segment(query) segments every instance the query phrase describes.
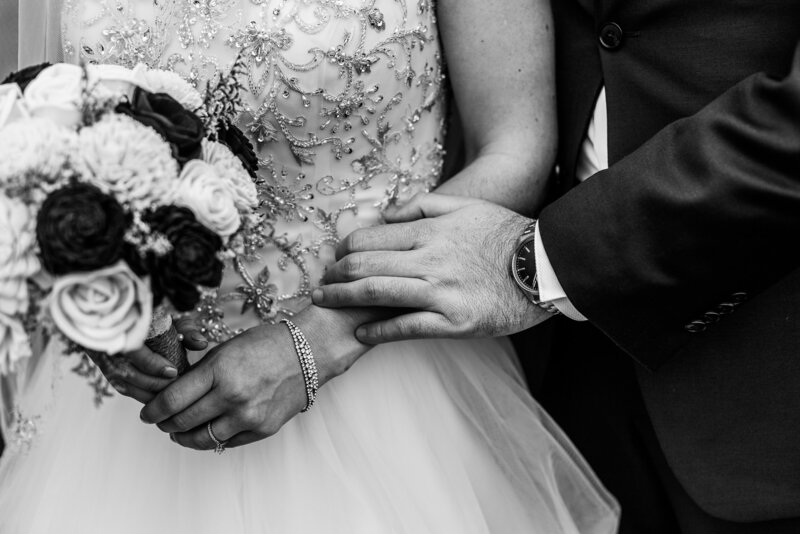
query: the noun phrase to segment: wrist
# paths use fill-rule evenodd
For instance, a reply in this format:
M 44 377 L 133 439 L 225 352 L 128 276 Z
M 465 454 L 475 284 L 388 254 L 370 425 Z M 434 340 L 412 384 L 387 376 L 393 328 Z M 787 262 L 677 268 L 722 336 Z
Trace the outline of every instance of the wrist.
M 357 327 L 368 319 L 367 313 L 356 309 L 334 309 L 322 308 L 311 305 L 291 319 L 300 329 L 306 337 L 313 352 L 318 369 L 320 386 L 326 383 L 333 378 L 347 371 L 371 346 L 359 342 L 355 337 L 354 332 Z
M 519 289 L 523 292 L 527 299 L 540 309 L 554 316 L 560 312 L 552 302 L 543 302 L 541 297 L 539 281 L 539 274 L 537 258 L 537 220 L 532 220 L 518 236 L 510 266 L 511 274 Z

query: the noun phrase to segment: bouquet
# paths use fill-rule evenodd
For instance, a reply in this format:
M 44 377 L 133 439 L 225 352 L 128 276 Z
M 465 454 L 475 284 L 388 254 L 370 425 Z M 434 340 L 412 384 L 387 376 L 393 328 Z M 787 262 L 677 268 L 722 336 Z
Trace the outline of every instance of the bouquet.
M 258 203 L 255 182 L 257 160 L 252 146 L 232 122 L 241 109 L 238 76 L 242 66 L 237 62 L 231 73 L 209 83 L 204 96 L 176 74 L 139 66 L 133 69 L 106 65 L 38 65 L 10 75 L 0 87 L 0 373 L 9 373 L 19 361 L 31 356 L 31 338 L 36 331 L 63 337 L 69 352 L 116 354 L 137 349 L 145 343 L 168 356 L 182 371 L 187 365 L 185 352 L 171 323 L 171 313 L 193 310 L 205 289 L 220 285 L 224 259 L 244 228 L 255 222 Z

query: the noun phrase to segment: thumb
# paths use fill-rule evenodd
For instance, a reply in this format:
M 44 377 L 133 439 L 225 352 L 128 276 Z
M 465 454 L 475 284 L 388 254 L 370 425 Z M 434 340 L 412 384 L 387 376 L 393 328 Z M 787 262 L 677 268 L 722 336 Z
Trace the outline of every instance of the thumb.
M 389 223 L 411 222 L 419 219 L 437 217 L 451 213 L 465 207 L 479 203 L 484 201 L 470 197 L 465 197 L 435 193 L 421 193 L 416 195 L 407 203 L 401 206 L 392 206 L 387 209 L 383 218 Z
M 206 349 L 208 345 L 208 341 L 201 331 L 196 322 L 190 317 L 183 317 L 175 322 L 175 327 L 179 334 L 183 334 L 184 338 L 183 343 L 186 349 L 197 351 Z

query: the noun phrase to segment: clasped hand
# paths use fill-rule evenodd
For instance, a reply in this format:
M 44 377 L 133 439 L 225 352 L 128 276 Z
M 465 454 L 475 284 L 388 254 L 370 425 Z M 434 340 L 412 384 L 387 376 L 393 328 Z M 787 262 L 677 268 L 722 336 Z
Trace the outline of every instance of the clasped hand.
M 420 337 L 483 337 L 509 334 L 530 327 L 550 316 L 525 298 L 510 275 L 510 259 L 516 240 L 530 221 L 512 211 L 484 201 L 467 198 L 432 194 L 419 196 L 404 207 L 388 212 L 387 225 L 358 230 L 344 239 L 337 250 L 337 262 L 326 272 L 326 285 L 313 293 L 314 302 L 319 306 L 349 308 L 393 308 L 393 316 L 357 328 L 357 338 L 369 344 Z M 110 381 L 123 394 L 148 404 L 141 411 L 142 422 L 155 424 L 181 446 L 210 451 L 216 446 L 206 427 L 211 422 L 215 437 L 231 448 L 269 437 L 305 407 L 307 400 L 302 373 L 290 335 L 284 325 L 264 325 L 253 328 L 216 347 L 180 379 L 167 360 L 145 348 L 126 355 L 97 361 Z M 352 364 L 353 356 L 333 342 L 335 333 L 326 329 L 317 316 L 305 333 L 319 334 L 312 344 L 326 355 L 319 363 L 321 384 L 344 371 Z M 178 324 L 188 349 L 201 350 L 207 345 L 189 320 Z
M 355 231 L 344 239 L 337 250 L 337 261 L 327 272 L 324 286 L 313 293 L 315 305 L 330 307 L 383 307 L 404 309 L 405 313 L 360 327 L 356 335 L 361 342 L 372 344 L 415 338 L 478 337 L 505 335 L 526 329 L 546 319 L 549 314 L 531 303 L 516 285 L 510 273 L 510 260 L 517 240 L 531 220 L 497 205 L 476 199 L 431 193 L 417 196 L 402 208 L 390 210 L 385 217 L 388 224 Z
M 156 425 L 179 445 L 200 450 L 212 450 L 216 446 L 206 428 L 211 421 L 215 436 L 230 448 L 247 444 L 272 435 L 305 407 L 306 396 L 303 376 L 290 336 L 284 325 L 266 325 L 252 328 L 226 342 L 215 347 L 185 374 L 177 379 L 177 372 L 167 372 L 171 367 L 168 361 L 146 348 L 97 362 L 112 384 L 121 393 L 147 404 L 139 414 L 143 422 Z M 176 325 L 186 340 L 187 348 L 198 350 L 206 347 L 189 321 Z

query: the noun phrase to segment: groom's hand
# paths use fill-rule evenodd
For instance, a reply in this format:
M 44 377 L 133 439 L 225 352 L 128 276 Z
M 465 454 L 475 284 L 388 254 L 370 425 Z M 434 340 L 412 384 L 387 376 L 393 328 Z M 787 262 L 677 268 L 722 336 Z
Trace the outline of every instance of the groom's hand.
M 409 309 L 408 313 L 386 320 L 364 325 L 356 331 L 361 342 L 373 344 L 404 339 L 440 337 L 478 337 L 503 335 L 521 331 L 546 319 L 548 314 L 530 302 L 516 285 L 509 269 L 516 241 L 531 221 L 503 207 L 475 199 L 434 194 L 417 196 L 408 206 L 386 213 L 387 225 L 357 230 L 344 239 L 337 250 L 337 261 L 328 271 L 325 278 L 326 285 L 313 293 L 314 304 L 329 307 L 366 307 L 377 306 Z

